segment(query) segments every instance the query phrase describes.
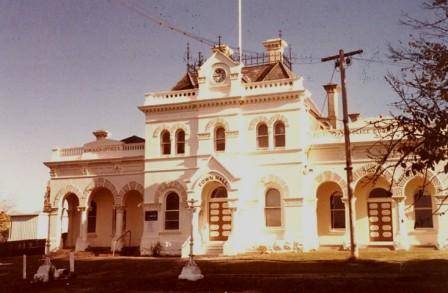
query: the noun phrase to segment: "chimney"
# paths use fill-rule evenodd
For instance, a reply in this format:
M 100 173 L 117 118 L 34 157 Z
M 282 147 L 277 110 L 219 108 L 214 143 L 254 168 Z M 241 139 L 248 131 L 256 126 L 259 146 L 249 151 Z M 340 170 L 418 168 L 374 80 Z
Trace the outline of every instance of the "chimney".
M 263 42 L 263 44 L 267 52 L 268 58 L 268 62 L 271 63 L 282 62 L 283 60 L 283 54 L 285 49 L 288 45 L 287 42 L 280 38 L 275 38 L 277 39 L 270 39 Z
M 97 141 L 108 138 L 109 134 L 109 132 L 105 130 L 97 130 L 93 132 L 93 134 L 96 138 Z
M 327 97 L 328 101 L 328 119 L 330 123 L 331 126 L 335 129 L 337 128 L 338 108 L 338 96 L 339 86 L 336 84 L 330 83 L 323 86 L 326 92 Z

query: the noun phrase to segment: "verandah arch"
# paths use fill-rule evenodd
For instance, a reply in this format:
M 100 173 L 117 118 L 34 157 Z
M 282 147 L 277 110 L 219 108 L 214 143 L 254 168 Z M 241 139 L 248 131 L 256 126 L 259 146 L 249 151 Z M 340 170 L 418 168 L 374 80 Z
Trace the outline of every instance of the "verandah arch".
M 102 188 L 107 189 L 112 194 L 114 201 L 114 203 L 116 206 L 120 204 L 120 200 L 119 195 L 114 185 L 108 180 L 104 178 L 100 177 L 96 178 L 94 178 L 90 184 L 84 189 L 83 196 L 82 200 L 85 207 L 89 206 L 90 195 L 91 196 L 94 190 Z

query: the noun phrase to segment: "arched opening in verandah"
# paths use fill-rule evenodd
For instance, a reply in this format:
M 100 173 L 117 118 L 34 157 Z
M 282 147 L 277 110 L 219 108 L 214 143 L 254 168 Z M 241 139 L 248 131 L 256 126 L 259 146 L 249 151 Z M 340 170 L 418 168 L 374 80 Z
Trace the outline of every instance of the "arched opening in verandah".
M 61 247 L 65 249 L 66 248 L 74 248 L 78 237 L 80 232 L 80 211 L 78 210 L 79 204 L 79 200 L 76 194 L 72 193 L 69 193 L 64 196 L 62 201 L 61 222 Z
M 115 236 L 118 237 L 122 236 L 126 232 L 130 236 L 125 235 L 123 238 L 123 246 L 128 246 L 136 247 L 140 245 L 140 243 L 143 231 L 143 195 L 139 192 L 135 190 L 132 190 L 127 192 L 124 196 L 123 203 L 123 234 Z M 131 240 L 129 245 L 129 240 L 128 236 Z
M 319 243 L 321 245 L 342 245 L 344 241 L 344 237 L 346 229 L 346 216 L 345 205 L 343 199 L 343 194 L 341 186 L 335 182 L 331 181 L 327 181 L 320 184 L 317 189 L 316 193 L 317 199 L 317 219 Z
M 87 223 L 88 243 L 90 247 L 110 247 L 112 239 L 115 234 L 115 226 L 114 205 L 114 198 L 112 192 L 106 188 L 101 187 L 93 190 L 88 200 Z

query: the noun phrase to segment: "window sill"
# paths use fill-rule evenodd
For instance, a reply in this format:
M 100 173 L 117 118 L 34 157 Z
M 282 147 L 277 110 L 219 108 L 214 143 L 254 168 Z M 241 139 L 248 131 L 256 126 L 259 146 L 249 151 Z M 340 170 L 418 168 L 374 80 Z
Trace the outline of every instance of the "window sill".
M 437 229 L 433 228 L 413 228 L 415 229 L 408 234 L 412 234 L 410 235 L 414 234 L 415 235 L 429 233 L 436 233 L 437 231 Z
M 276 147 L 274 145 L 273 150 L 276 151 L 281 151 L 286 149 L 286 146 Z
M 266 231 L 269 232 L 282 232 L 286 229 L 282 226 L 278 226 L 280 227 L 265 227 Z
M 163 230 L 165 231 L 161 231 L 160 230 L 159 235 L 178 235 L 182 234 L 182 231 L 180 230 Z
M 346 230 L 345 228 L 339 228 L 335 229 L 332 229 L 328 232 L 333 235 L 338 235 L 343 234 L 347 231 Z

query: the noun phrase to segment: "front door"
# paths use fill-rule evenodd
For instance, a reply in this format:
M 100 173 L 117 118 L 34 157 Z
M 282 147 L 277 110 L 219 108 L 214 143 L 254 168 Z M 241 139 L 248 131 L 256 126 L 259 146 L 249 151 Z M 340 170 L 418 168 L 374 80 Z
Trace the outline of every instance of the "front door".
M 209 239 L 212 241 L 226 241 L 231 231 L 231 219 L 232 221 L 231 211 L 228 207 L 227 201 L 216 201 L 214 202 L 209 202 Z
M 370 241 L 393 241 L 392 217 L 392 213 L 391 202 L 368 202 L 369 231 Z

